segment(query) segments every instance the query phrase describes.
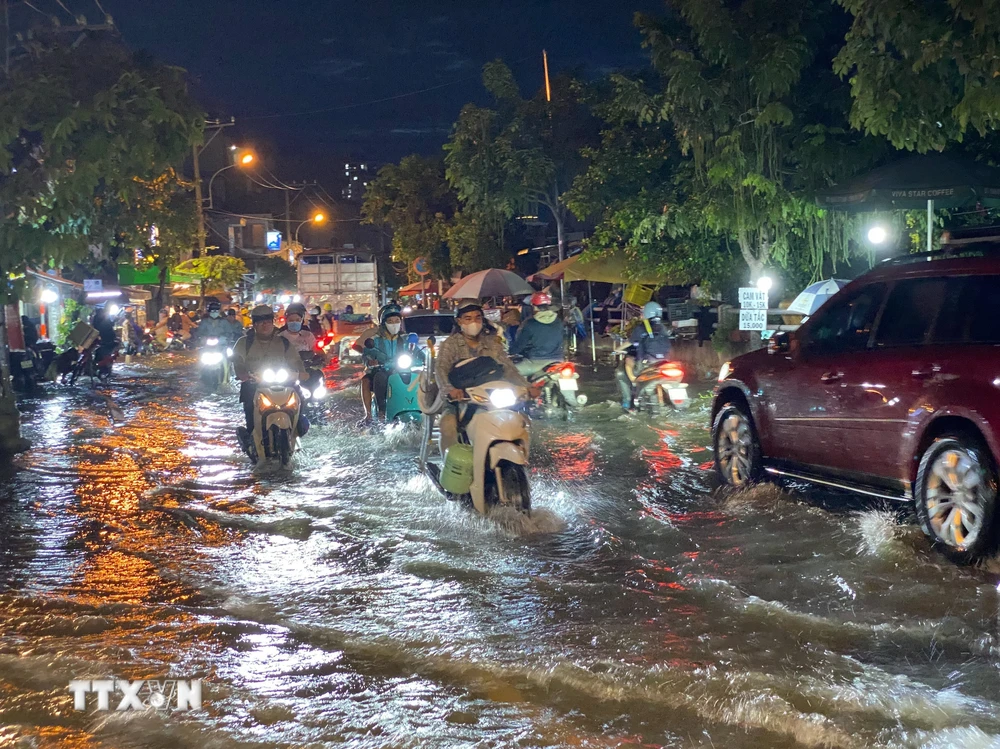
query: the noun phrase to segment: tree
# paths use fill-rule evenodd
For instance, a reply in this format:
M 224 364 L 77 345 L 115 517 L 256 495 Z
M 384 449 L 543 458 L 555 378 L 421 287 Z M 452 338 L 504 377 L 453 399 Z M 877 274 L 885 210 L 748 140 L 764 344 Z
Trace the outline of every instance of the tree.
M 180 263 L 175 269 L 178 273 L 194 275 L 201 277 L 200 288 L 200 303 L 203 304 L 206 291 L 218 289 L 228 290 L 238 287 L 243 279 L 243 275 L 248 272 L 246 265 L 243 260 L 229 256 L 220 255 L 196 258 Z
M 531 100 L 523 99 L 510 70 L 501 60 L 483 66 L 483 83 L 495 102 L 492 109 L 469 104 L 464 107 L 445 148 L 448 180 L 455 188 L 466 212 L 475 213 L 475 222 L 481 226 L 494 226 L 497 250 L 503 251 L 506 221 L 536 204 L 547 207 L 555 221 L 559 244 L 563 251 L 567 211 L 563 196 L 585 165 L 581 149 L 597 142 L 597 124 L 580 98 L 580 85 L 569 76 L 559 76 L 553 80 L 551 103 L 541 91 Z M 494 265 L 505 265 L 502 254 L 494 258 Z
M 838 75 L 849 77 L 853 102 L 849 119 L 853 126 L 871 134 L 885 137 L 897 148 L 922 152 L 944 149 L 949 143 L 962 141 L 970 127 L 982 136 L 1000 125 L 1000 26 L 997 19 L 997 4 L 992 0 L 926 0 L 917 4 L 906 0 L 836 0 L 854 19 L 843 45 L 833 64 Z
M 447 251 L 447 242 L 450 223 L 457 209 L 457 198 L 446 181 L 443 161 L 411 154 L 401 160 L 400 164 L 384 166 L 366 189 L 362 210 L 363 222 L 370 224 L 389 226 L 392 231 L 392 260 L 408 264 L 420 256 L 428 258 L 434 275 L 443 278 L 450 276 L 450 263 Z
M 837 112 L 837 81 L 826 53 L 843 20 L 836 8 L 823 0 L 811 0 L 791 5 L 778 0 L 676 0 L 677 17 L 663 23 L 643 16 L 638 21 L 660 80 L 658 87 L 625 78 L 616 78 L 619 100 L 645 123 L 666 122 L 690 166 L 674 172 L 683 181 L 681 202 L 665 206 L 654 227 L 671 237 L 690 236 L 707 230 L 733 242 L 747 264 L 753 282 L 770 263 L 786 264 L 791 253 L 804 252 L 818 269 L 826 257 L 846 257 L 849 249 L 848 217 L 824 212 L 809 200 L 809 192 L 839 174 L 853 171 L 846 154 L 856 138 L 845 131 L 843 112 Z M 805 154 L 815 155 L 822 148 L 838 156 L 812 162 Z
M 254 288 L 258 291 L 270 290 L 283 291 L 290 291 L 297 288 L 297 275 L 295 267 L 280 256 L 263 257 L 256 261 L 254 270 L 256 277 Z
M 125 241 L 133 228 L 138 231 L 135 211 L 149 194 L 151 184 L 182 164 L 193 143 L 200 141 L 204 118 L 188 95 L 182 69 L 163 67 L 130 52 L 109 37 L 82 31 L 64 41 L 43 30 L 29 34 L 0 79 L 0 229 L 0 277 L 21 276 L 27 267 L 63 266 L 86 257 L 94 246 L 100 250 L 116 240 Z M 3 326 L 0 320 L 0 452 L 24 448 L 11 389 Z M 20 291 L 15 284 L 2 284 L 0 294 L 5 302 Z

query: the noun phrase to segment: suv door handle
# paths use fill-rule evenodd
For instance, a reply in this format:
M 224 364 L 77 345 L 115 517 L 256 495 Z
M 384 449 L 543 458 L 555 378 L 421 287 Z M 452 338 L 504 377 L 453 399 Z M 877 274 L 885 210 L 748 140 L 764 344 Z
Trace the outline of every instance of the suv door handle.
M 822 383 L 828 383 L 840 381 L 843 375 L 843 372 L 829 372 L 822 375 L 820 379 Z

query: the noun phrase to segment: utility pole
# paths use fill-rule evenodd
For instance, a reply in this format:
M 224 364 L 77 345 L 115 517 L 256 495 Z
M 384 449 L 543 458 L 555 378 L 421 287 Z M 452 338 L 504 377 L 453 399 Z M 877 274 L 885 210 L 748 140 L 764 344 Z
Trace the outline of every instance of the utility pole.
M 204 257 L 206 250 L 205 238 L 206 234 L 204 211 L 205 204 L 202 193 L 200 162 L 199 158 L 200 154 L 224 128 L 233 126 L 236 119 L 231 117 L 229 122 L 223 122 L 219 120 L 210 121 L 206 119 L 205 128 L 206 132 L 212 131 L 211 135 L 202 146 L 192 145 L 194 186 L 195 190 L 196 214 L 199 257 Z
M 285 189 L 284 191 L 285 212 L 286 234 L 287 242 L 291 243 L 292 239 L 291 228 L 290 207 L 289 190 Z
M 565 243 L 563 221 L 559 199 L 559 188 L 557 178 L 554 182 L 553 203 L 553 213 L 556 221 L 557 233 L 558 256 L 561 263 L 565 258 Z M 547 103 L 551 105 L 551 89 L 547 53 L 543 48 L 543 58 L 544 78 Z M 567 306 L 564 276 L 560 281 L 560 304 L 565 310 Z M 552 120 L 551 106 L 549 110 L 550 124 Z

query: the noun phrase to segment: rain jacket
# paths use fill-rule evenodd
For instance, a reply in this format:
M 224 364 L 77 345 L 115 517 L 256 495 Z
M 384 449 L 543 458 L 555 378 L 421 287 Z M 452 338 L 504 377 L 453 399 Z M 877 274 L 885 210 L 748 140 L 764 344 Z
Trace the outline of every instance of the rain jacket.
M 377 334 L 371 338 L 374 345 L 374 349 L 364 348 L 366 363 L 369 368 L 384 367 L 392 363 L 398 355 L 407 350 L 408 338 L 406 334 L 401 332 L 395 338 L 391 337 L 387 330 L 382 326 Z M 424 364 L 424 353 L 416 346 L 411 354 L 415 364 Z
M 232 339 L 234 334 L 233 328 L 224 317 L 214 318 L 209 316 L 203 319 L 198 328 L 198 332 L 203 342 L 209 338 Z
M 461 332 L 455 332 L 442 343 L 436 359 L 436 380 L 439 387 L 446 389 L 450 388 L 448 376 L 454 366 L 461 361 L 480 356 L 490 356 L 503 366 L 506 380 L 513 384 L 528 387 L 527 381 L 519 372 L 504 350 L 500 339 L 493 335 L 481 333 L 478 339 L 478 348 L 472 349 Z
M 522 324 L 518 330 L 510 351 L 511 355 L 519 355 L 529 359 L 538 360 L 549 360 L 562 359 L 563 355 L 564 327 L 555 311 L 543 310 L 535 313 L 533 317 Z

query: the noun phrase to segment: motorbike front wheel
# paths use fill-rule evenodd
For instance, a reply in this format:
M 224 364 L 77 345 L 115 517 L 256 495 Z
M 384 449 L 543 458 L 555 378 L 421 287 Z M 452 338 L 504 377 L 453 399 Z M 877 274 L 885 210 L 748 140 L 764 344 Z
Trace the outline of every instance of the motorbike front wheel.
M 531 510 L 530 487 L 525 466 L 501 460 L 499 467 L 499 477 L 494 470 L 494 481 L 490 483 L 489 504 L 500 504 L 500 493 L 496 483 L 497 478 L 503 484 L 503 495 L 506 499 L 507 505 L 529 515 Z
M 280 459 L 282 466 L 287 466 L 291 458 L 291 444 L 289 432 L 276 426 L 272 426 L 272 447 Z

